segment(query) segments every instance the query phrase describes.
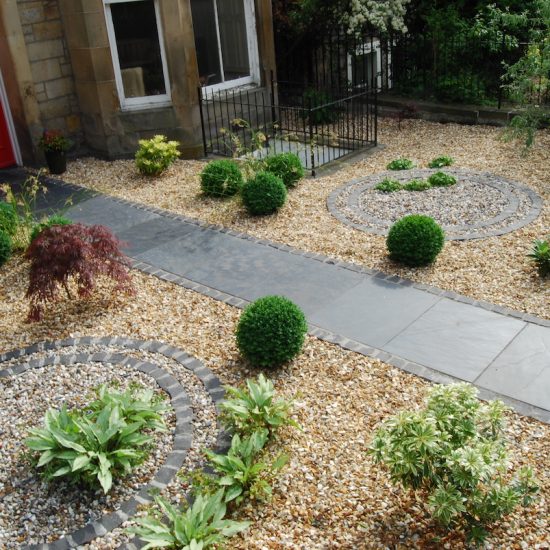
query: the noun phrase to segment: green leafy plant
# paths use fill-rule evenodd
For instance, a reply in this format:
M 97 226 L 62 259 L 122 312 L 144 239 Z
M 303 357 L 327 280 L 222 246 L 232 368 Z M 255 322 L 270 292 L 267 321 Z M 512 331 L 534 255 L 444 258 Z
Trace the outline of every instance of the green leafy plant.
M 36 203 L 39 193 L 46 193 L 47 189 L 40 181 L 41 174 L 43 173 L 39 172 L 35 175 L 30 175 L 20 186 L 19 191 L 14 191 L 9 184 L 4 184 L 0 187 L 5 194 L 7 203 L 11 206 L 12 213 L 16 212 L 15 223 L 15 228 L 13 225 L 13 214 L 8 214 L 10 217 L 10 231 L 14 250 L 25 250 L 28 246 L 30 242 L 30 236 L 36 224 L 34 217 L 34 212 Z M 4 208 L 4 213 L 8 211 Z
M 443 248 L 445 237 L 444 232 L 441 228 L 432 218 L 422 215 L 410 215 L 404 217 L 393 224 L 387 236 L 386 243 L 391 259 L 409 266 L 422 266 L 433 262 Z
M 423 191 L 431 188 L 429 181 L 421 179 L 413 179 L 402 185 L 402 189 L 409 191 Z
M 16 210 L 11 203 L 0 201 L 0 230 L 6 233 L 11 236 L 15 235 L 18 227 L 18 215 Z
M 144 430 L 165 430 L 161 413 L 165 410 L 164 406 L 153 399 L 153 392 L 147 391 L 135 394 L 133 390 L 127 390 L 123 395 L 102 387 L 99 391 L 99 399 L 95 401 L 86 409 L 69 411 L 64 407 L 59 410 L 50 409 L 46 412 L 43 427 L 29 429 L 29 436 L 25 442 L 30 449 L 39 453 L 36 464 L 47 480 L 63 477 L 77 483 L 83 482 L 91 486 L 100 485 L 106 494 L 111 489 L 114 478 L 129 474 L 135 466 L 143 461 L 147 455 L 146 446 L 152 442 L 152 437 L 144 433 Z
M 443 172 L 437 172 L 433 174 L 428 178 L 429 184 L 434 187 L 444 187 L 454 185 L 458 182 L 454 176 L 447 174 Z
M 277 471 L 285 465 L 288 459 L 285 455 L 281 455 L 271 464 L 261 461 L 257 461 L 257 457 L 264 447 L 268 438 L 268 430 L 258 430 L 247 436 L 241 437 L 238 433 L 233 436 L 231 446 L 227 454 L 216 454 L 209 450 L 204 451 L 217 476 L 210 477 L 209 481 L 213 486 L 223 489 L 225 503 L 233 501 L 238 505 L 247 497 L 251 497 L 255 499 L 265 499 L 270 497 L 272 493 L 270 481 Z
M 274 384 L 261 373 L 256 381 L 250 379 L 246 380 L 246 388 L 225 387 L 228 397 L 220 405 L 222 413 L 221 418 L 223 425 L 241 434 L 248 435 L 259 430 L 267 430 L 270 435 L 282 426 L 289 425 L 298 427 L 297 423 L 289 416 L 292 406 L 291 402 L 281 399 L 275 399 Z
M 53 129 L 55 130 L 44 130 L 44 131 L 38 143 L 39 148 L 40 148 L 45 152 L 54 152 L 67 151 L 72 145 L 72 141 L 67 138 L 63 136 L 62 132 L 59 130 Z
M 12 243 L 10 235 L 6 231 L 0 230 L 0 267 L 6 263 L 10 258 L 12 254 Z
M 404 158 L 399 158 L 393 160 L 389 162 L 386 168 L 389 170 L 396 170 L 394 171 L 402 170 L 406 170 L 414 168 L 414 163 L 410 159 Z
M 437 168 L 441 168 L 446 166 L 450 166 L 454 163 L 454 159 L 452 157 L 446 156 L 441 156 L 433 159 L 428 165 L 428 167 L 433 169 Z
M 242 173 L 237 163 L 234 161 L 226 159 L 212 161 L 208 163 L 201 173 L 200 177 L 201 181 L 201 189 L 205 195 L 218 197 L 231 196 L 236 194 L 241 188 L 244 182 Z
M 382 182 L 378 183 L 374 188 L 374 189 L 384 193 L 388 193 L 395 192 L 401 190 L 402 187 L 399 181 L 388 179 L 390 178 L 385 178 Z
M 252 363 L 261 366 L 276 366 L 292 359 L 301 351 L 307 330 L 307 325 L 304 314 L 299 307 L 285 297 L 277 296 L 266 296 L 255 301 L 245 309 L 237 325 L 236 334 L 237 345 L 242 355 Z
M 54 215 L 35 225 L 32 230 L 30 236 L 30 242 L 34 241 L 42 232 L 45 229 L 53 226 L 60 225 L 68 225 L 72 223 L 72 220 L 60 215 Z
M 135 155 L 135 159 L 136 165 L 140 173 L 150 176 L 158 176 L 168 168 L 181 154 L 178 150 L 179 142 L 175 141 L 167 141 L 166 136 L 160 135 L 155 135 L 152 139 L 146 140 L 139 140 L 139 147 Z
M 517 506 L 530 504 L 539 489 L 531 468 L 521 468 L 513 481 L 508 480 L 509 462 L 503 432 L 505 407 L 499 400 L 483 405 L 477 398 L 477 390 L 469 384 L 461 383 L 447 386 L 435 386 L 429 391 L 426 406 L 420 410 L 400 412 L 384 423 L 376 432 L 369 451 L 375 462 L 384 465 L 392 480 L 414 491 L 416 496 L 424 503 L 438 522 L 449 529 L 465 527 L 472 542 L 482 543 L 488 535 L 487 526 L 513 510 Z
M 269 157 L 265 161 L 265 171 L 273 174 L 281 179 L 287 188 L 294 187 L 300 179 L 304 177 L 304 170 L 299 157 L 294 153 L 288 152 Z
M 541 277 L 544 277 L 550 275 L 550 240 L 534 240 L 532 250 L 527 256 L 534 262 L 537 267 L 538 272 Z
M 303 94 L 303 105 L 304 109 L 301 112 L 301 117 L 311 123 L 320 125 L 334 122 L 338 117 L 338 112 L 335 106 L 332 104 L 333 100 L 327 92 L 313 88 L 307 88 Z
M 167 548 L 187 550 L 205 550 L 223 543 L 225 539 L 248 528 L 251 522 L 245 521 L 240 522 L 224 519 L 226 512 L 226 505 L 223 500 L 223 489 L 211 495 L 197 494 L 192 505 L 184 509 L 178 509 L 161 497 L 156 497 L 155 502 L 160 510 L 151 509 L 147 516 L 135 519 L 138 526 L 129 528 L 128 532 L 136 535 L 143 541 L 147 543 L 142 550 L 154 548 Z
M 250 214 L 255 215 L 265 215 L 274 213 L 285 204 L 287 196 L 287 190 L 282 180 L 270 172 L 261 171 L 252 179 L 246 182 L 242 190 L 242 197 L 243 203 Z

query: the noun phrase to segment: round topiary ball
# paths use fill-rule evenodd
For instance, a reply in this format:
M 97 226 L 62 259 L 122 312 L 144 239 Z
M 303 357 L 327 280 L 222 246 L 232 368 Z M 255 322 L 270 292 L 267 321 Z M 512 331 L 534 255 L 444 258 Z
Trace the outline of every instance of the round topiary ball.
M 200 175 L 201 183 L 201 188 L 204 194 L 217 197 L 231 196 L 236 194 L 242 187 L 244 180 L 240 169 L 236 162 L 229 160 L 224 159 L 213 161 L 207 164 Z
M 279 177 L 283 182 L 287 188 L 294 187 L 299 180 L 304 177 L 304 171 L 299 157 L 294 153 L 288 152 L 269 157 L 265 160 L 265 170 Z
M 11 239 L 9 235 L 6 231 L 0 231 L 0 267 L 8 261 L 11 256 L 12 252 L 12 243 Z
M 410 266 L 422 266 L 433 262 L 444 246 L 445 235 L 443 229 L 430 217 L 423 215 L 408 215 L 397 221 L 390 229 L 386 242 L 390 257 L 392 259 Z
M 4 231 L 9 235 L 14 235 L 17 229 L 18 221 L 18 216 L 16 211 L 11 204 L 0 200 L 0 231 Z
M 301 351 L 307 330 L 305 317 L 301 309 L 288 299 L 280 296 L 266 296 L 255 301 L 246 308 L 240 318 L 236 332 L 237 345 L 242 355 L 252 363 L 259 366 L 277 366 L 293 358 Z
M 262 215 L 274 213 L 286 203 L 287 193 L 286 188 L 282 180 L 278 177 L 268 172 L 258 172 L 254 178 L 246 182 L 243 188 L 242 193 L 243 202 L 249 213 L 253 215 Z

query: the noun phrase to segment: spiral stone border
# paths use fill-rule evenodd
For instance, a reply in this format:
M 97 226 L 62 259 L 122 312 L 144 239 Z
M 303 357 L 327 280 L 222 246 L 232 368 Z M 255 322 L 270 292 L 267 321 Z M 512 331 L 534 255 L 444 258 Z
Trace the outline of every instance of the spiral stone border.
M 22 374 L 30 369 L 57 364 L 69 365 L 77 363 L 94 362 L 104 362 L 129 366 L 152 377 L 160 387 L 168 393 L 176 418 L 176 425 L 173 442 L 173 448 L 150 482 L 122 504 L 118 509 L 53 542 L 24 546 L 30 550 L 61 550 L 78 547 L 104 535 L 118 527 L 136 513 L 138 506 L 152 503 L 154 499 L 148 494 L 151 489 L 162 490 L 168 485 L 182 466 L 192 442 L 192 412 L 187 394 L 179 382 L 169 373 L 153 363 L 139 360 L 120 353 L 101 352 L 92 353 L 57 354 L 29 361 L 0 371 L 0 379 Z M 24 348 L 0 354 L 0 363 L 40 352 L 55 351 L 74 346 L 115 346 L 132 350 L 146 351 L 161 354 L 177 362 L 190 371 L 201 381 L 217 409 L 224 397 L 224 390 L 218 378 L 198 360 L 180 349 L 160 342 L 117 337 L 79 337 L 50 342 L 43 342 Z M 228 435 L 218 427 L 218 435 L 215 447 L 216 453 L 227 449 L 229 442 Z
M 466 234 L 454 237 L 447 237 L 447 240 L 469 240 L 504 235 L 520 228 L 534 221 L 540 214 L 543 204 L 541 197 L 530 188 L 519 183 L 490 173 L 459 169 L 444 169 L 445 172 L 458 177 L 463 176 L 472 176 L 480 183 L 494 188 L 506 197 L 508 205 L 500 214 L 486 221 L 463 226 L 454 226 L 455 230 L 470 230 Z M 346 204 L 349 209 L 358 213 L 367 221 L 376 226 L 383 220 L 369 215 L 359 208 L 356 204 L 361 194 L 365 191 L 371 189 L 385 177 L 406 181 L 412 178 L 422 177 L 441 170 L 435 169 L 413 169 L 402 171 L 387 171 L 353 180 L 334 190 L 327 199 L 327 206 L 330 213 L 340 221 L 355 228 L 366 232 L 384 236 L 388 234 L 390 223 L 387 228 L 376 227 L 352 221 L 345 215 L 337 204 L 338 197 L 350 187 L 356 187 L 346 200 Z M 518 198 L 507 188 L 512 187 L 527 196 L 531 202 L 530 210 L 526 215 L 514 222 L 502 228 L 491 229 L 491 226 L 514 216 L 517 211 L 519 204 Z

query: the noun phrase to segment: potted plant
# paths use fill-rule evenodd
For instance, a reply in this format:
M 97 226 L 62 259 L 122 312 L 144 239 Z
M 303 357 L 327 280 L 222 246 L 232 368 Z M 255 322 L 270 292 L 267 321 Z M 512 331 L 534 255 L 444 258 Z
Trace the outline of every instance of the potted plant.
M 38 145 L 44 152 L 46 160 L 50 173 L 55 174 L 63 174 L 66 170 L 66 152 L 72 144 L 70 140 L 63 136 L 60 130 L 44 130 L 42 137 L 41 137 Z

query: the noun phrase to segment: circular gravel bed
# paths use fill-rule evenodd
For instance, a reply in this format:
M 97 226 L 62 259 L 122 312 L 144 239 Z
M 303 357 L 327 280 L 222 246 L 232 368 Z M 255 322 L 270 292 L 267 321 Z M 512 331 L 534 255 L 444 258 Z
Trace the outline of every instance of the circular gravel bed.
M 190 471 L 202 466 L 201 449 L 214 448 L 223 442 L 216 423 L 216 404 L 224 396 L 219 381 L 197 360 L 178 349 L 155 342 L 145 342 L 119 338 L 105 339 L 80 338 L 54 343 L 44 343 L 0 356 L 0 453 L 0 548 L 69 548 L 84 545 L 101 535 L 100 548 L 115 548 L 129 539 L 120 526 L 135 513 L 139 505 L 151 502 L 150 489 L 166 490 L 179 470 Z M 136 383 L 169 397 L 171 406 L 165 415 L 168 431 L 155 433 L 154 448 L 147 460 L 128 476 L 118 481 L 107 496 L 100 491 L 76 487 L 64 482 L 46 483 L 27 462 L 23 441 L 30 427 L 40 425 L 47 408 L 58 408 L 65 404 L 68 408 L 83 407 L 93 396 L 93 389 L 102 383 L 115 384 L 122 390 Z
M 441 170 L 427 169 L 418 169 L 385 172 L 352 181 L 334 191 L 327 200 L 329 211 L 339 220 L 358 229 L 385 236 L 394 222 L 408 214 L 423 214 L 433 217 L 445 230 L 447 240 L 466 240 L 501 235 L 517 229 L 533 221 L 541 212 L 542 200 L 534 191 L 518 183 L 487 173 L 445 168 Z M 457 184 L 447 187 L 436 187 L 423 191 L 412 191 L 402 190 L 386 194 L 373 188 L 386 178 L 404 183 L 412 179 L 426 179 L 438 170 L 456 176 Z

